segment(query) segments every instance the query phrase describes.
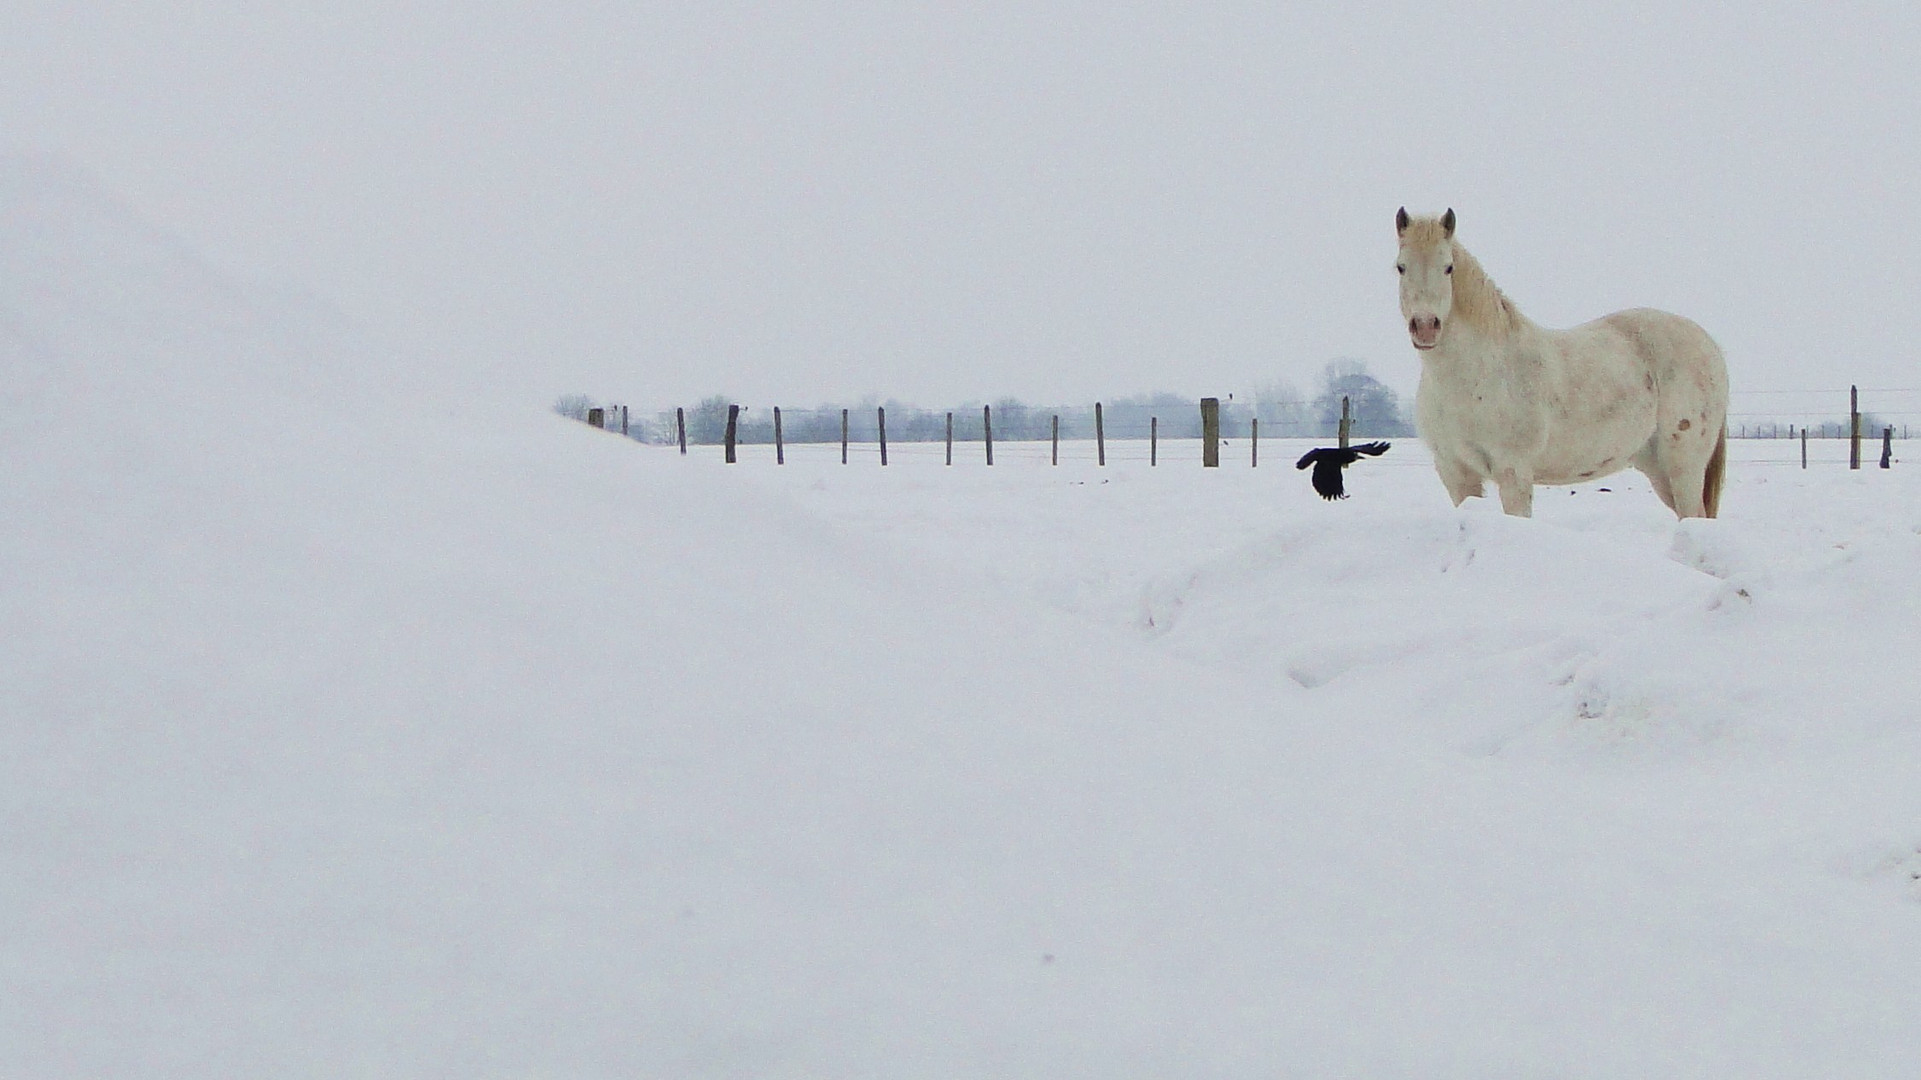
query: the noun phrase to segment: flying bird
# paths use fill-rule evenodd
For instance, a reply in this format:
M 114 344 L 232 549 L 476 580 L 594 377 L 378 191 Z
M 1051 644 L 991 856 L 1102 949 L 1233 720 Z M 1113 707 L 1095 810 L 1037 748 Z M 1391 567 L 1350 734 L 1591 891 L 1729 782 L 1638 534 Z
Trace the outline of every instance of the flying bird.
M 1388 442 L 1372 442 L 1345 448 L 1318 448 L 1310 451 L 1297 461 L 1297 469 L 1306 469 L 1312 464 L 1311 480 L 1315 491 L 1328 501 L 1346 498 L 1343 482 L 1343 469 L 1357 460 L 1360 455 L 1377 456 L 1391 448 Z

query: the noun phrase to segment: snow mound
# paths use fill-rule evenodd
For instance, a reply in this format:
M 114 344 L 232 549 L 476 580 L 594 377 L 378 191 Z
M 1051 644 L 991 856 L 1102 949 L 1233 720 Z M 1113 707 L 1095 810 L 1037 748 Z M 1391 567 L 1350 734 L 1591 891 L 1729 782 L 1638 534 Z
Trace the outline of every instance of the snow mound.
M 0 635 L 0 1073 L 34 1076 L 1085 1076 L 1898 1075 L 1914 1061 L 1921 925 L 1906 876 L 1921 814 L 1913 674 L 1921 540 L 1868 478 L 1840 516 L 1774 515 L 1677 530 L 1641 503 L 1567 496 L 1532 523 L 1445 507 L 1409 446 L 1373 468 L 1350 508 L 1320 505 L 1290 471 L 1121 473 L 1102 485 L 1033 468 L 943 475 L 799 462 L 783 472 L 648 449 L 529 408 L 428 410 L 393 358 L 239 288 L 69 174 L 15 161 L 0 167 Z
M 1440 703 L 1422 710 L 1453 739 L 1488 752 L 1543 722 L 1605 740 L 1648 736 L 1679 708 L 1675 681 L 1656 674 L 1672 666 L 1620 654 L 1651 627 L 1687 619 L 1719 601 L 1716 580 L 1603 535 L 1505 516 L 1476 505 L 1469 513 L 1376 517 L 1359 533 L 1336 520 L 1290 530 L 1150 591 L 1146 619 L 1179 654 L 1255 672 L 1277 669 L 1308 690 L 1346 686 L 1354 698 Z

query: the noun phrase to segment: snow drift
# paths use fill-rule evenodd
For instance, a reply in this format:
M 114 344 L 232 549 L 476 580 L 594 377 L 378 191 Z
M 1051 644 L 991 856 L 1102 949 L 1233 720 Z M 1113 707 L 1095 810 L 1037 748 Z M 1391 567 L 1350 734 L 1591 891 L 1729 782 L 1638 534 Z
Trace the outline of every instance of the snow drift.
M 1921 806 L 1913 674 L 1921 538 L 1905 473 L 1839 492 L 1737 474 L 1725 521 L 1676 527 L 1621 500 L 1522 522 L 1447 508 L 1404 445 L 1340 507 L 1321 507 L 1287 469 L 1187 478 L 1067 467 L 933 475 L 798 462 L 786 472 L 679 459 L 513 403 L 432 408 L 404 365 L 329 322 L 239 288 L 71 174 L 15 159 L 0 169 L 0 629 L 0 922 L 0 1073 L 24 1076 L 1168 1076 L 1900 1075 L 1917 1051 Z

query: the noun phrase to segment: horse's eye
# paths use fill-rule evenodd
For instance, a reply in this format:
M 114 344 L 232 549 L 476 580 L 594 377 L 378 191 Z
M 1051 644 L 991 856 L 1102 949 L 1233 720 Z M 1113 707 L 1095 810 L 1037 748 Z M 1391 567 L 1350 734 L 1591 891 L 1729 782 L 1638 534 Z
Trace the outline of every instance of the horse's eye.
M 1404 274 L 1406 269 L 1404 264 L 1397 264 L 1397 273 Z
M 1444 273 L 1450 275 L 1451 275 L 1454 267 L 1450 264 L 1445 267 Z

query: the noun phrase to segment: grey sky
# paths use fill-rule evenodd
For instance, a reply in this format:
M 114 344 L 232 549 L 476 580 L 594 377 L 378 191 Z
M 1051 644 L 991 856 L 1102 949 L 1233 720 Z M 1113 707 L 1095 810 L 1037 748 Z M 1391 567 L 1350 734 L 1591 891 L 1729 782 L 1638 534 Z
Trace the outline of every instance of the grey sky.
M 1329 357 L 1356 355 L 1408 391 L 1419 367 L 1399 325 L 1392 263 L 1394 209 L 1457 209 L 1465 241 L 1526 313 L 1557 326 L 1643 303 L 1696 317 L 1726 347 L 1736 389 L 1921 384 L 1909 351 L 1921 273 L 1916 241 L 1920 17 L 1912 5 L 1377 5 L 1025 3 L 985 4 L 39 4 L 5 0 L 0 35 L 0 142 L 78 161 L 137 208 L 246 274 L 305 285 L 448 367 L 545 400 L 566 390 L 657 405 L 724 390 L 752 403 L 805 405 L 872 392 L 931 404 L 1006 395 L 1074 401 L 1154 389 L 1226 393 L 1281 376 L 1306 386 Z

